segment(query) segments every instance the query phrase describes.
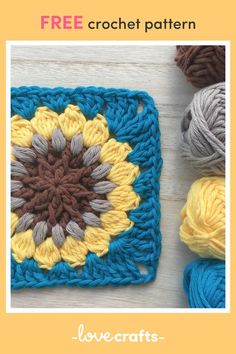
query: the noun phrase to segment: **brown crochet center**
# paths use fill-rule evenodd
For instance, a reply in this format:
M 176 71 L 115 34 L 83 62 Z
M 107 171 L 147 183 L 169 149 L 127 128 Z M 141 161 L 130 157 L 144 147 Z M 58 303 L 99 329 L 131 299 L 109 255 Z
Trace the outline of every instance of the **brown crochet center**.
M 84 165 L 82 158 L 87 149 L 84 147 L 78 156 L 73 156 L 68 140 L 64 149 L 61 153 L 54 150 L 50 141 L 48 143 L 48 154 L 45 156 L 41 154 L 33 147 L 30 149 L 35 153 L 36 157 L 35 162 L 22 162 L 29 175 L 24 175 L 18 176 L 16 180 L 22 182 L 24 186 L 20 189 L 12 193 L 12 197 L 21 198 L 26 200 L 22 207 L 18 208 L 14 212 L 20 217 L 27 213 L 33 213 L 34 217 L 32 225 L 34 227 L 39 221 L 47 221 L 47 235 L 51 235 L 52 227 L 58 224 L 62 227 L 65 232 L 66 226 L 71 219 L 79 225 L 81 229 L 85 229 L 86 224 L 81 215 L 83 212 L 91 212 L 99 217 L 99 212 L 93 210 L 89 202 L 95 199 L 106 199 L 106 194 L 98 194 L 93 191 L 93 187 L 99 181 L 92 178 L 91 174 L 100 163 L 96 162 L 88 166 Z M 102 182 L 105 178 L 99 180 Z

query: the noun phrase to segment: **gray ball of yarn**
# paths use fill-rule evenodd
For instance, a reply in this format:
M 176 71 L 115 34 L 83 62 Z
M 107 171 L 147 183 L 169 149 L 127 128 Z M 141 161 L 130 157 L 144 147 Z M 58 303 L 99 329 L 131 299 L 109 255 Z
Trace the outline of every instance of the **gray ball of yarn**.
M 212 85 L 197 92 L 192 101 L 186 110 L 181 125 L 182 134 L 181 151 L 183 157 L 191 162 L 193 166 L 199 170 L 200 174 L 207 175 L 225 175 L 225 82 Z

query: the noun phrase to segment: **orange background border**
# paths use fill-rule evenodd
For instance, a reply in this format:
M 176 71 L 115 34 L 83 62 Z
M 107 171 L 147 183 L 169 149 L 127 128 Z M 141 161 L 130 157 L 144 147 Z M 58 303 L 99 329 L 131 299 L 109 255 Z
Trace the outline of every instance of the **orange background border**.
M 76 353 L 80 352 L 85 353 L 119 353 L 123 350 L 133 350 L 137 353 L 167 353 L 220 353 L 224 351 L 229 354 L 234 352 L 234 344 L 233 329 L 236 323 L 235 307 L 236 295 L 235 297 L 236 281 L 231 282 L 231 313 L 227 314 L 6 314 L 5 309 L 5 221 L 5 125 L 6 110 L 5 81 L 6 76 L 5 47 L 6 40 L 131 40 L 231 40 L 231 63 L 236 62 L 235 35 L 235 9 L 233 9 L 233 1 L 225 1 L 219 4 L 211 0 L 200 0 L 191 3 L 187 1 L 159 2 L 155 0 L 147 0 L 141 4 L 136 0 L 120 0 L 115 3 L 108 0 L 92 0 L 80 3 L 75 0 L 43 0 L 36 2 L 26 0 L 5 2 L 1 7 L 0 34 L 1 65 L 0 70 L 1 105 L 0 134 L 1 149 L 0 160 L 1 171 L 0 178 L 1 198 L 0 225 L 2 225 L 0 255 L 1 265 L 0 312 L 1 338 L 0 347 L 4 352 L 13 353 Z M 177 20 L 195 20 L 198 28 L 194 31 L 175 30 L 151 31 L 146 34 L 142 31 L 90 31 L 85 28 L 81 31 L 77 30 L 53 30 L 41 31 L 40 26 L 40 15 L 83 15 L 85 20 L 111 20 L 122 16 L 126 21 L 138 18 L 142 20 L 157 20 L 165 18 L 171 18 Z M 79 323 L 84 323 L 89 330 L 97 331 L 124 332 L 137 332 L 142 328 L 165 336 L 165 340 L 155 343 L 81 343 L 70 338 L 75 335 Z M 236 128 L 236 121 L 232 117 L 231 126 L 231 181 L 235 181 L 236 177 L 236 168 L 232 161 L 236 156 L 236 144 L 233 134 Z M 233 257 L 233 253 L 235 242 L 231 236 L 231 279 L 236 279 L 236 261 Z M 232 214 L 236 206 L 236 186 L 231 182 L 231 212 Z M 231 97 L 235 97 L 235 67 L 231 65 Z M 231 116 L 234 117 L 236 104 L 234 99 L 231 103 Z M 235 234 L 235 218 L 232 218 L 231 229 L 231 235 Z

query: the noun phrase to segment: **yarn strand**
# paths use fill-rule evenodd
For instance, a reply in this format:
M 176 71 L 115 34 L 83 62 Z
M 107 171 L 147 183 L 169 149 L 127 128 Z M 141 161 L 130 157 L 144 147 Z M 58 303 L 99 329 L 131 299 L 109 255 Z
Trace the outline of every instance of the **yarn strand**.
M 225 83 L 219 83 L 201 90 L 195 94 L 192 101 L 186 110 L 181 125 L 182 135 L 182 139 L 180 147 L 182 157 L 191 162 L 192 165 L 203 175 L 225 175 Z

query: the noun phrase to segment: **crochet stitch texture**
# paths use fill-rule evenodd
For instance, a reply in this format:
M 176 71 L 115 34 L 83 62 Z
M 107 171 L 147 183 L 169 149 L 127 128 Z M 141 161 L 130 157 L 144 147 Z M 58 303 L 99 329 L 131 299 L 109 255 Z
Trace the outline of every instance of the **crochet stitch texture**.
M 160 135 L 158 121 L 158 113 L 151 97 L 146 92 L 89 87 L 80 87 L 75 89 L 61 88 L 20 87 L 12 89 L 11 107 L 12 111 L 11 130 L 12 155 L 11 160 L 11 182 L 12 288 L 55 286 L 60 285 L 88 287 L 145 283 L 154 280 L 161 250 L 159 184 L 162 162 L 160 148 Z M 140 271 L 139 264 L 145 265 L 146 273 Z

